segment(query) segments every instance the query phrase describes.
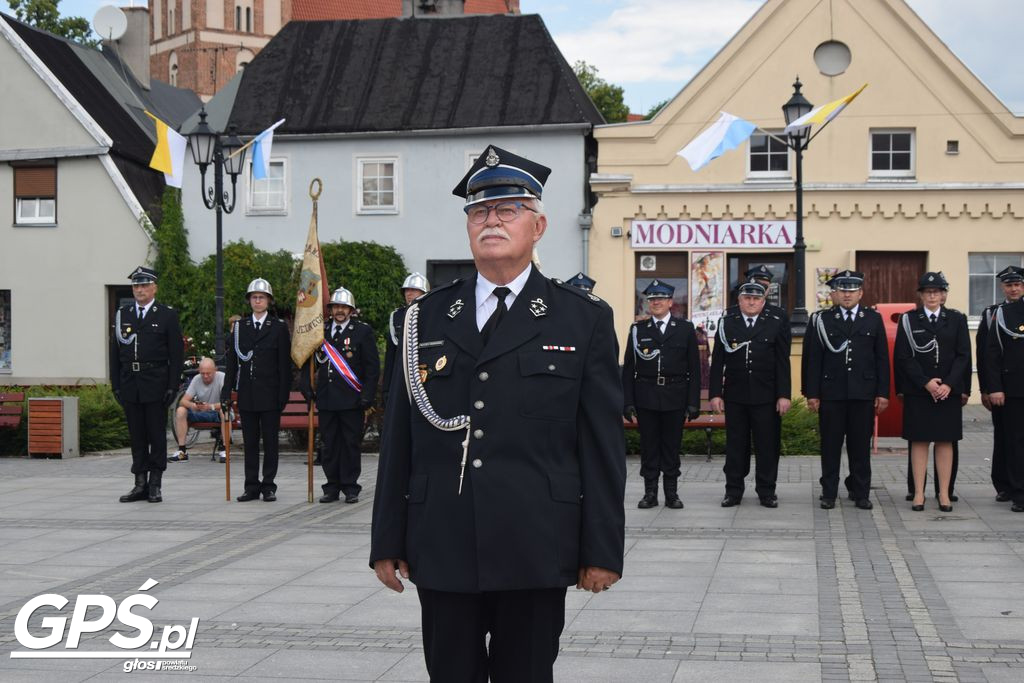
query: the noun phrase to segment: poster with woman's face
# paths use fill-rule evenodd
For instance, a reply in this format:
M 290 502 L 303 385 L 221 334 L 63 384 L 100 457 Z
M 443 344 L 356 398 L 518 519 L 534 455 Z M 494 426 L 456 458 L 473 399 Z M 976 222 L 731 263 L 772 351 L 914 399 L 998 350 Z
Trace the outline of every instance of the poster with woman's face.
M 726 296 L 725 252 L 697 252 L 690 252 L 690 269 L 690 318 L 695 326 L 701 326 L 710 332 L 724 312 Z

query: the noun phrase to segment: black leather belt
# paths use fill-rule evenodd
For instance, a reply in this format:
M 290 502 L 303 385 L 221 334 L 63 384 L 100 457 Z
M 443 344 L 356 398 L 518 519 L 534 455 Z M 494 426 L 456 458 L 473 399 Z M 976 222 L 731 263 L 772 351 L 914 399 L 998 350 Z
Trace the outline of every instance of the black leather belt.
M 638 376 L 636 380 L 646 383 L 652 383 L 661 386 L 668 384 L 676 384 L 688 381 L 688 376 L 676 376 L 672 377 L 662 376 L 652 377 L 642 376 Z
M 167 367 L 167 361 L 159 362 L 139 362 L 131 362 L 130 366 L 132 372 L 138 372 L 154 368 L 163 367 Z

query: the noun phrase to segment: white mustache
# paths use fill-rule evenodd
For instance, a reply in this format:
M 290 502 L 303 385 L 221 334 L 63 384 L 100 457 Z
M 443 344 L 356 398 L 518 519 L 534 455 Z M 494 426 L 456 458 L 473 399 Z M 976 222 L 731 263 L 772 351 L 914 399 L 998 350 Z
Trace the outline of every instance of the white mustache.
M 510 237 L 504 229 L 496 226 L 497 227 L 489 227 L 484 229 L 477 238 L 478 243 L 490 237 L 497 237 L 510 242 Z

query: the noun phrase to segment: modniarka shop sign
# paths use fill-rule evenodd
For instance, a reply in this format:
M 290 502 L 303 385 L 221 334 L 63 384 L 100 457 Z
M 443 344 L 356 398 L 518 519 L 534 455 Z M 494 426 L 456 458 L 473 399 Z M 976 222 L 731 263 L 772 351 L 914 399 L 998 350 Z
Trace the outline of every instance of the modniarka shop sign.
M 795 245 L 796 221 L 686 221 L 634 220 L 631 227 L 631 246 L 635 249 L 647 250 L 654 249 L 712 249 L 717 250 L 762 249 L 790 249 Z

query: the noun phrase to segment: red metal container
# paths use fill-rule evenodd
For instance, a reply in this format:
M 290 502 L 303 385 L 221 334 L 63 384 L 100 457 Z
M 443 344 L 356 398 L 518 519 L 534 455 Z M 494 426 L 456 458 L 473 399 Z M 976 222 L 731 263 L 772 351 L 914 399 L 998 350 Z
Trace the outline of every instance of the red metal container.
M 893 368 L 893 354 L 898 324 L 901 314 L 916 307 L 914 303 L 877 303 L 876 308 L 882 317 L 886 332 L 889 356 L 890 370 L 890 402 L 888 407 L 878 418 L 877 435 L 881 437 L 899 437 L 902 433 L 902 420 L 903 406 L 902 401 L 897 398 L 895 386 L 895 372 Z

